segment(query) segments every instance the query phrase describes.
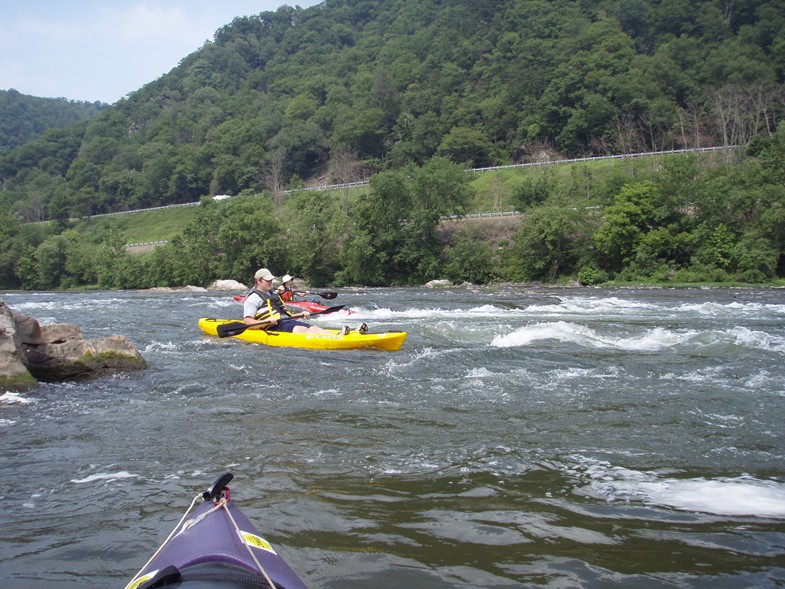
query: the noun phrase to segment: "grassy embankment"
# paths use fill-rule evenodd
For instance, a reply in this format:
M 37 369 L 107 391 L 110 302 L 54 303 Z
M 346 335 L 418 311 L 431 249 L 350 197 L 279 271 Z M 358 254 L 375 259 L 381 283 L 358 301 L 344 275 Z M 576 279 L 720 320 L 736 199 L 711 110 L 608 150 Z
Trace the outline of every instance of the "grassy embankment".
M 469 213 L 513 212 L 512 196 L 515 188 L 527 179 L 536 179 L 547 177 L 555 195 L 550 199 L 556 204 L 563 206 L 589 206 L 606 204 L 608 196 L 605 188 L 612 178 L 622 175 L 639 178 L 651 176 L 661 168 L 663 157 L 684 157 L 680 155 L 668 155 L 621 159 L 612 159 L 583 162 L 519 167 L 476 173 L 471 184 L 476 194 Z M 195 206 L 179 206 L 89 219 L 77 225 L 76 231 L 92 231 L 114 229 L 123 236 L 125 243 L 132 244 L 170 240 L 181 233 L 183 227 L 193 219 L 197 209 Z M 482 223 L 490 229 L 489 238 L 497 242 L 512 234 L 519 225 L 518 217 L 492 217 L 463 221 Z M 350 188 L 349 201 L 359 199 L 368 191 L 367 186 Z M 342 191 L 324 191 L 325 198 L 341 199 Z M 718 158 L 718 154 L 707 153 L 697 156 L 705 159 Z M 139 251 L 149 251 L 150 247 L 139 248 Z

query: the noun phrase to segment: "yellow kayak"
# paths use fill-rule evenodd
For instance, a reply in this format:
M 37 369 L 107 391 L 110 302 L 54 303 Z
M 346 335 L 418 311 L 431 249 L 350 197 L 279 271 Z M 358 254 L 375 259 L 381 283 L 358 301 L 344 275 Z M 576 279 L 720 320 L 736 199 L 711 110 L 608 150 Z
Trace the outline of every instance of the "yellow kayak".
M 286 332 L 266 331 L 262 329 L 246 329 L 231 337 L 249 342 L 278 347 L 292 347 L 310 349 L 348 349 L 373 348 L 391 351 L 396 351 L 401 348 L 407 336 L 407 332 L 361 333 L 353 331 L 345 335 L 339 330 L 330 330 L 330 334 L 295 334 Z M 218 335 L 218 329 L 220 325 L 238 324 L 237 320 L 206 318 L 200 318 L 198 323 L 200 330 L 209 335 Z

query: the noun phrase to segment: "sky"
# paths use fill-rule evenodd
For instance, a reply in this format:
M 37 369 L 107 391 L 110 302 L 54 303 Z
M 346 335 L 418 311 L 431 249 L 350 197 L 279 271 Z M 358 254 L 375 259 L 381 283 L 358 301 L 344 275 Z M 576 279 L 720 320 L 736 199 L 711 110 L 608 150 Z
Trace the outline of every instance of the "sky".
M 214 32 L 237 17 L 272 11 L 285 4 L 307 8 L 318 4 L 323 0 L 0 0 L 0 90 L 14 89 L 25 95 L 112 104 L 173 69 L 185 57 L 213 39 Z

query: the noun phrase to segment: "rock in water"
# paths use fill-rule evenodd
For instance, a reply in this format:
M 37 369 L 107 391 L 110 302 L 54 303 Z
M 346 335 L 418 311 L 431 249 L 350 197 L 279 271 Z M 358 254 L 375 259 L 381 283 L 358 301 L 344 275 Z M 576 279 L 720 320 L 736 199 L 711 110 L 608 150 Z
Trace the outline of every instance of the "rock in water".
M 147 368 L 145 360 L 125 336 L 116 336 L 87 340 L 83 336 L 79 327 L 71 324 L 40 325 L 36 319 L 16 313 L 0 300 L 0 388 L 17 391 L 32 388 L 39 380 L 50 382 L 102 376 L 127 371 Z

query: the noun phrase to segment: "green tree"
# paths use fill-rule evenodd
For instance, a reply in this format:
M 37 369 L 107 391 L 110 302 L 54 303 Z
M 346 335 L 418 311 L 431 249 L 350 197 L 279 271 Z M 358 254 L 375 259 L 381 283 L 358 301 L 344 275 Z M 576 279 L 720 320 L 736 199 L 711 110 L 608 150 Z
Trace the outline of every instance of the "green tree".
M 738 239 L 725 224 L 720 223 L 717 227 L 712 228 L 702 224 L 695 233 L 699 246 L 696 251 L 692 263 L 696 263 L 704 267 L 715 268 L 725 271 L 731 270 L 733 265 L 733 255 Z
M 97 258 L 95 245 L 86 241 L 76 230 L 67 230 L 61 234 L 65 241 L 65 270 L 60 287 L 65 288 L 74 288 L 97 284 L 98 273 L 96 264 Z
M 225 218 L 220 221 L 220 227 L 217 231 L 211 228 L 212 239 L 215 243 L 210 252 L 205 252 L 211 260 L 210 269 L 206 269 L 199 283 L 206 283 L 208 279 L 214 279 L 221 276 L 249 284 L 254 273 L 259 267 L 266 267 L 277 273 L 282 274 L 287 264 L 286 246 L 281 234 L 282 228 L 275 215 L 272 201 L 266 198 L 239 198 L 228 203 Z
M 534 177 L 527 177 L 513 189 L 511 200 L 512 205 L 519 211 L 525 211 L 530 208 L 541 205 L 547 201 L 554 189 L 554 183 L 548 175 L 545 173 Z
M 302 276 L 308 283 L 315 286 L 332 284 L 340 267 L 340 252 L 344 244 L 347 230 L 344 216 L 340 214 L 339 203 L 335 199 L 320 193 L 304 192 L 295 196 L 293 204 L 296 214 L 287 225 L 288 229 L 285 239 L 287 246 L 286 250 L 289 258 L 288 273 L 295 275 Z
M 141 208 L 155 206 L 159 206 L 167 202 L 166 198 L 175 163 L 174 157 L 176 153 L 176 149 L 170 145 L 160 142 L 155 142 L 145 145 L 140 151 L 140 156 L 144 162 L 134 184 L 135 190 L 133 208 Z
M 444 276 L 455 283 L 469 282 L 476 284 L 488 284 L 498 277 L 499 271 L 498 264 L 491 246 L 484 238 L 485 234 L 482 228 L 477 226 L 458 230 L 453 236 L 451 241 L 444 251 Z
M 675 233 L 671 228 L 660 226 L 642 234 L 636 246 L 627 270 L 634 276 L 652 278 L 659 281 L 669 281 L 677 269 L 688 265 L 694 248 L 694 236 L 686 232 Z
M 335 144 L 356 151 L 360 159 L 380 159 L 384 152 L 384 142 L 385 138 L 384 129 L 385 113 L 380 109 L 371 107 L 360 109 L 352 109 L 347 107 L 338 109 L 336 114 L 333 138 Z
M 770 241 L 763 236 L 753 233 L 749 233 L 742 238 L 737 245 L 734 252 L 736 274 L 743 281 L 753 283 L 759 283 L 773 278 L 776 274 L 778 259 L 780 254 Z
M 97 275 L 97 285 L 103 288 L 123 288 L 129 286 L 126 282 L 124 260 L 128 255 L 125 251 L 125 242 L 121 233 L 115 229 L 111 229 L 103 238 L 95 249 L 95 271 Z
M 70 166 L 67 174 L 67 178 L 70 188 L 76 191 L 89 191 L 94 193 L 98 191 L 101 177 L 101 169 L 97 164 L 83 157 L 77 157 Z
M 552 281 L 560 275 L 568 275 L 576 270 L 579 262 L 589 249 L 589 236 L 587 224 L 582 212 L 549 206 L 541 206 L 533 209 L 524 216 L 520 229 L 514 236 L 514 245 L 506 256 L 505 271 L 509 279 L 531 281 Z
M 49 237 L 34 249 L 21 263 L 20 269 L 23 289 L 54 290 L 61 286 L 61 281 L 66 274 L 67 245 L 66 240 L 60 234 Z
M 654 181 L 663 197 L 659 202 L 659 207 L 669 212 L 659 215 L 663 217 L 672 214 L 676 208 L 687 205 L 695 198 L 696 182 L 700 177 L 700 172 L 698 158 L 693 154 L 684 154 L 677 157 L 668 157 L 663 160 L 662 171 L 656 175 Z
M 171 241 L 163 247 L 174 250 L 174 255 L 170 260 L 172 273 L 171 278 L 172 283 L 178 285 L 192 285 L 205 286 L 218 277 L 221 260 L 221 250 L 218 234 L 222 220 L 216 203 L 208 199 L 200 204 L 194 219 L 185 226 L 181 235 Z
M 782 185 L 785 184 L 785 123 L 780 123 L 776 132 L 770 137 L 756 136 L 751 143 L 749 149 L 749 153 L 760 161 L 761 167 L 765 178 L 769 183 Z
M 438 277 L 442 243 L 436 229 L 441 217 L 465 212 L 471 197 L 468 175 L 458 166 L 442 158 L 434 158 L 421 168 L 410 166 L 400 171 L 388 171 L 375 176 L 371 179 L 369 196 L 349 213 L 355 229 L 349 239 L 343 262 L 345 269 L 340 278 L 344 281 L 376 285 L 391 284 L 420 283 Z
M 466 165 L 473 168 L 493 165 L 493 159 L 492 155 L 493 148 L 487 137 L 480 131 L 463 127 L 454 127 L 443 139 L 437 151 L 439 155 L 447 158 L 457 164 Z
M 599 260 L 602 266 L 611 270 L 620 270 L 631 262 L 635 251 L 643 235 L 655 226 L 655 205 L 659 192 L 654 184 L 648 181 L 633 185 L 624 186 L 615 198 L 613 203 L 605 209 L 604 220 L 594 235 L 594 243 L 599 255 Z

